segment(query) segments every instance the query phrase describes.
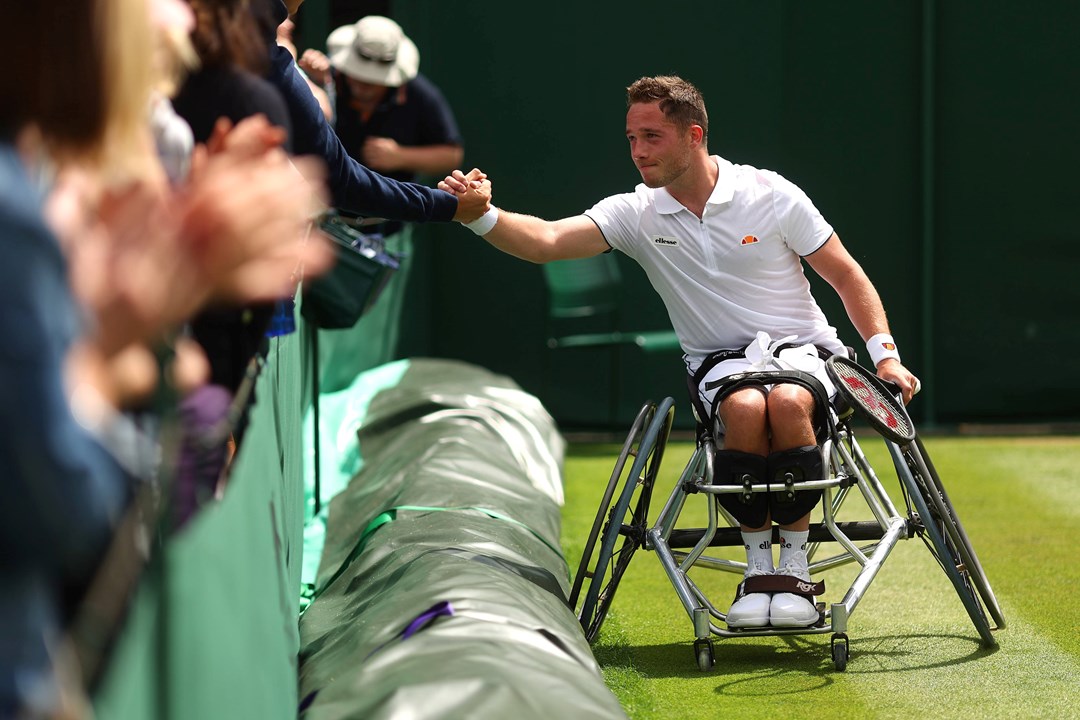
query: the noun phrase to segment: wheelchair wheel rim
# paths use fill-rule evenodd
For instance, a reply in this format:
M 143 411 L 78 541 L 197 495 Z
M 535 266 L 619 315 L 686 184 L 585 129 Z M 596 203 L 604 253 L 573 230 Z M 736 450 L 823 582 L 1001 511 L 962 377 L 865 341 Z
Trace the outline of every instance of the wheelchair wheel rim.
M 594 641 L 605 618 L 624 571 L 637 547 L 643 545 L 652 486 L 658 473 L 673 417 L 673 400 L 667 397 L 655 410 L 647 427 L 638 444 L 636 457 L 619 498 L 612 511 L 604 530 L 596 563 L 578 618 L 589 642 Z M 623 531 L 624 521 L 630 508 L 630 503 L 638 486 L 642 489 L 627 532 Z M 618 553 L 613 552 L 619 535 L 626 537 Z M 614 556 L 615 562 L 609 579 L 607 570 Z
M 910 466 L 900 475 L 908 491 L 909 498 L 920 518 L 924 534 L 920 533 L 935 559 L 946 574 L 956 591 L 985 647 L 992 648 L 997 646 L 996 638 L 992 634 L 985 607 L 969 571 L 961 571 L 960 566 L 965 564 L 963 555 L 958 548 L 954 536 L 945 525 L 949 521 L 944 518 L 928 496 L 933 492 L 935 486 L 921 458 L 910 445 L 903 452 L 903 460 Z
M 602 529 L 606 527 L 605 517 L 609 514 L 612 499 L 619 482 L 623 480 L 623 472 L 626 462 L 634 452 L 651 420 L 655 405 L 651 402 L 646 402 L 639 412 L 623 445 L 610 477 L 580 559 L 572 588 L 568 600 L 568 606 L 576 611 L 581 590 L 585 579 L 590 573 L 589 565 L 593 558 L 593 554 Z M 579 619 L 585 612 L 578 612 Z

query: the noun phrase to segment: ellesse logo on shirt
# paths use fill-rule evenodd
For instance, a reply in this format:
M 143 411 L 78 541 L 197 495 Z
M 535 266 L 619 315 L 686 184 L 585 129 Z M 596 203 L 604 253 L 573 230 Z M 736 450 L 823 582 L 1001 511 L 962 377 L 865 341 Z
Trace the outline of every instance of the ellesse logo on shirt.
M 756 236 L 752 235 L 745 235 L 741 240 L 740 244 L 744 246 L 749 245 L 755 244 L 759 242 L 759 240 Z
M 678 240 L 674 237 L 662 236 L 652 236 L 652 240 L 656 245 L 663 246 L 678 246 L 679 244 Z

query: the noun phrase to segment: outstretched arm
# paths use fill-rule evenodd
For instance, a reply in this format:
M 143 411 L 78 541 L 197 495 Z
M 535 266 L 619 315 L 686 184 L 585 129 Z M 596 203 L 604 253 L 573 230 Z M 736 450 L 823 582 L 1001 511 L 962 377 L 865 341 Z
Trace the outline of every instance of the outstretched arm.
M 865 342 L 876 335 L 890 332 L 884 308 L 879 295 L 863 269 L 842 244 L 835 232 L 821 248 L 805 258 L 812 268 L 835 289 L 843 302 L 850 320 Z M 919 380 L 895 358 L 886 358 L 877 363 L 876 369 L 879 376 L 893 382 L 900 388 L 905 403 L 909 402 L 917 390 Z
M 486 198 L 475 193 L 459 198 L 419 184 L 399 182 L 376 173 L 355 160 L 348 155 L 296 67 L 291 54 L 284 48 L 276 46 L 272 49 L 270 73 L 266 76 L 282 94 L 288 107 L 293 128 L 293 152 L 298 155 L 315 155 L 323 159 L 327 167 L 327 181 L 331 195 L 331 205 L 364 215 L 411 222 L 445 221 L 455 220 L 467 222 L 478 218 L 488 207 Z
M 478 233 L 493 246 L 518 258 L 537 263 L 594 256 L 610 249 L 597 225 L 584 214 L 550 222 L 533 216 L 505 211 L 493 206 L 486 218 L 491 218 L 493 213 L 497 213 L 497 220 L 493 226 Z M 476 181 L 476 177 L 487 177 L 475 169 L 467 176 L 457 170 L 438 184 L 440 189 L 457 194 L 469 191 L 477 182 L 486 187 L 491 184 L 485 179 Z
M 499 249 L 516 257 L 536 263 L 545 263 L 549 261 L 590 257 L 610 249 L 597 226 L 591 219 L 583 215 L 566 218 L 556 221 L 546 221 L 536 217 L 499 210 L 498 221 L 491 231 L 484 235 L 484 239 Z

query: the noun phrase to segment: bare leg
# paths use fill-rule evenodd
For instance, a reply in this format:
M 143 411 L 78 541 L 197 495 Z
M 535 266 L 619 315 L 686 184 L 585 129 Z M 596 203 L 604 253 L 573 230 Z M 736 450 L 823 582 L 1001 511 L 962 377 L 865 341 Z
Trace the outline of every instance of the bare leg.
M 790 384 L 781 384 L 774 387 L 768 397 L 767 406 L 768 422 L 772 439 L 771 451 L 775 453 L 817 445 L 813 425 L 814 399 L 810 392 L 801 386 Z M 810 517 L 808 513 L 791 523 L 780 525 L 782 543 L 777 573 L 792 576 L 807 582 L 811 580 L 804 550 Z M 770 625 L 786 627 L 808 626 L 818 619 L 815 599 L 789 593 L 775 593 L 772 598 L 770 610 Z M 785 533 L 797 533 L 793 537 Z
M 813 426 L 814 399 L 810 392 L 800 386 L 792 384 L 782 384 L 773 387 L 767 398 L 768 422 L 772 437 L 770 450 L 774 452 L 796 447 L 802 447 L 816 444 Z M 805 531 L 809 529 L 810 513 L 792 523 L 780 526 L 782 530 Z
M 747 388 L 734 393 L 722 402 L 719 410 L 725 429 L 724 448 L 765 456 L 769 454 L 769 440 L 766 413 L 766 395 L 759 388 Z M 740 529 L 745 532 L 756 532 L 772 528 L 771 518 L 766 518 L 764 525 L 755 529 L 741 524 Z

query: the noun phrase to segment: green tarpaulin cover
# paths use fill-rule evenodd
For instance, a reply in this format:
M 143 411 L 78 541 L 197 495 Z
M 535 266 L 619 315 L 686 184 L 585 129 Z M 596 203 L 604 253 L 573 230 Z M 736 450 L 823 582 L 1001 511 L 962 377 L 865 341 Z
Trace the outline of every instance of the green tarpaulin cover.
M 336 439 L 351 434 L 363 459 L 359 472 L 329 501 L 324 546 L 313 583 L 312 600 L 301 617 L 300 698 L 304 718 L 579 718 L 626 717 L 602 678 L 572 611 L 565 605 L 569 584 L 567 564 L 559 549 L 560 468 L 564 442 L 539 402 L 507 379 L 470 365 L 446 361 L 412 360 L 395 383 L 374 395 L 356 389 L 356 401 L 365 404 L 364 412 L 347 411 L 348 399 L 337 397 L 334 418 L 363 417 L 363 423 L 331 432 Z

